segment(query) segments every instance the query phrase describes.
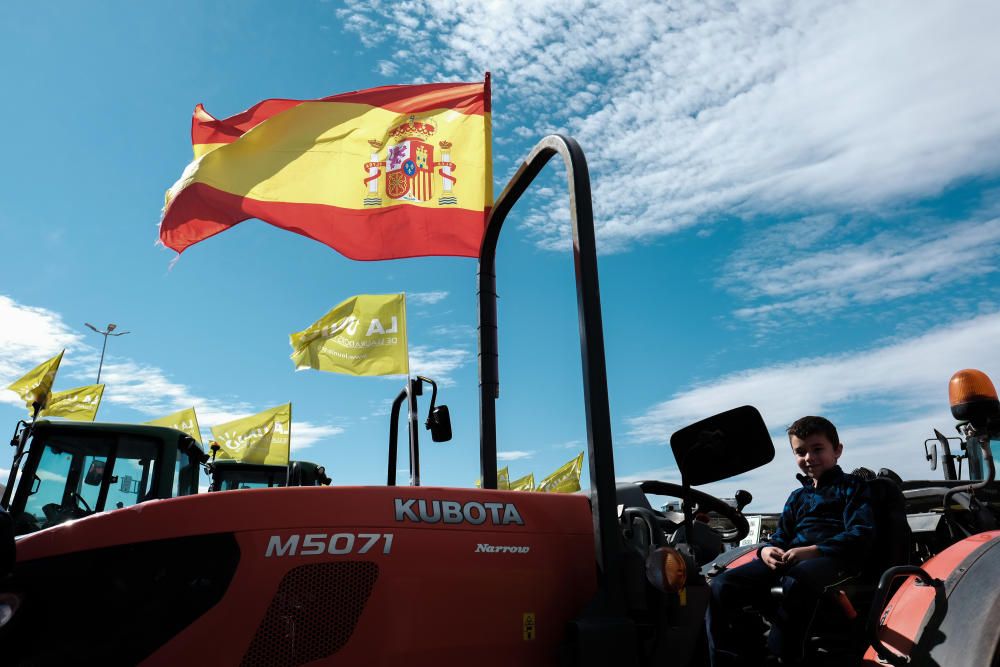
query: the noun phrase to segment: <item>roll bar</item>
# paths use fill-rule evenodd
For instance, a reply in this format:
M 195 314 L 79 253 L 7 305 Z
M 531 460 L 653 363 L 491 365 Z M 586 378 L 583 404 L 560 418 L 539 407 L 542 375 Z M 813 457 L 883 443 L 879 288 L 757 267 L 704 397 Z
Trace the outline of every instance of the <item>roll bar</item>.
M 596 555 L 607 612 L 624 612 L 624 596 L 621 579 L 621 547 L 618 527 L 613 454 L 605 356 L 589 172 L 583 151 L 573 138 L 561 135 L 549 135 L 536 144 L 498 198 L 488 218 L 480 253 L 478 273 L 480 404 L 480 444 L 482 487 L 497 489 L 496 400 L 499 396 L 499 384 L 495 255 L 502 224 L 512 208 L 552 157 L 560 155 L 566 165 L 573 236 L 573 252 L 576 280 L 591 493 Z

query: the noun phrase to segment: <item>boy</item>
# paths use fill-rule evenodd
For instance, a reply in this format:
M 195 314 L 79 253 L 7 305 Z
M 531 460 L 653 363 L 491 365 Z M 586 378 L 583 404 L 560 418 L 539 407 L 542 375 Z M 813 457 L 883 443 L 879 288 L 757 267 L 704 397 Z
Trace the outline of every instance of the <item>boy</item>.
M 859 570 L 872 544 L 874 520 L 864 481 L 843 472 L 837 463 L 843 451 L 835 426 L 823 417 L 807 416 L 796 420 L 787 430 L 793 454 L 802 473 L 796 476 L 803 485 L 790 494 L 773 535 L 757 552 L 758 559 L 739 567 L 725 571 L 713 580 L 707 623 L 710 654 L 713 667 L 728 665 L 755 665 L 761 662 L 760 636 L 752 631 L 754 624 L 744 613 L 745 607 L 768 608 L 771 599 L 770 588 L 780 583 L 784 592 L 767 641 L 770 649 L 784 665 L 801 662 L 805 636 L 824 588 Z

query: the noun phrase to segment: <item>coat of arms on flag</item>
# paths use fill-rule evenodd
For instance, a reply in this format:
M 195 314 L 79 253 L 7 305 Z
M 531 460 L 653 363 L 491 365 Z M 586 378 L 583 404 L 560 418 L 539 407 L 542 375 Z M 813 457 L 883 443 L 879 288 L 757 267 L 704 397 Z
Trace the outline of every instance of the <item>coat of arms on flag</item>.
M 441 185 L 437 205 L 456 205 L 458 200 L 454 193 L 455 177 L 452 172 L 457 168 L 451 160 L 452 142 L 444 140 L 439 141 L 440 159 L 435 159 L 435 147 L 431 140 L 437 129 L 429 120 L 418 120 L 411 115 L 408 121 L 393 128 L 389 133 L 389 140 L 385 145 L 384 159 L 381 154 L 383 143 L 374 139 L 369 141 L 372 151 L 369 161 L 363 166 L 369 176 L 363 179 L 368 191 L 363 203 L 367 207 L 382 205 L 382 192 L 391 200 L 400 201 L 423 202 L 430 201 L 435 195 L 436 185 Z

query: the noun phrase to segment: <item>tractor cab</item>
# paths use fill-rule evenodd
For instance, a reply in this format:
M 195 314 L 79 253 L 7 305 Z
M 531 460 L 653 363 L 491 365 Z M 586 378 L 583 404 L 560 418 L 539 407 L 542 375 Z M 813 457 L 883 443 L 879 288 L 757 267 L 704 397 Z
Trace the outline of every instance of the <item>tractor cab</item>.
M 228 460 L 218 460 L 211 463 L 208 467 L 212 480 L 208 491 L 225 491 L 241 489 L 251 489 L 293 486 L 317 486 L 330 485 L 331 479 L 326 475 L 324 467 L 314 463 L 303 461 L 292 461 L 287 465 L 257 464 Z
M 206 460 L 204 452 L 192 438 L 180 431 L 164 427 L 126 424 L 55 422 L 41 420 L 31 424 L 20 422 L 11 444 L 17 448 L 9 478 L 0 503 L 10 514 L 17 534 L 25 534 L 98 513 L 135 505 L 148 500 L 176 497 L 198 493 L 199 466 Z

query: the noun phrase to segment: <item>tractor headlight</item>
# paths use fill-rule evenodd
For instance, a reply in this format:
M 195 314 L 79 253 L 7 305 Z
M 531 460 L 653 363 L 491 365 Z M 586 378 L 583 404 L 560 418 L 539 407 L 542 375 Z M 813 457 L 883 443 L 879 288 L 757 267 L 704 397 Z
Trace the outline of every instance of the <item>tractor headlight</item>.
M 646 560 L 646 574 L 648 582 L 659 590 L 666 592 L 679 592 L 685 587 L 687 576 L 687 562 L 681 553 L 670 547 L 660 547 L 650 553 Z

